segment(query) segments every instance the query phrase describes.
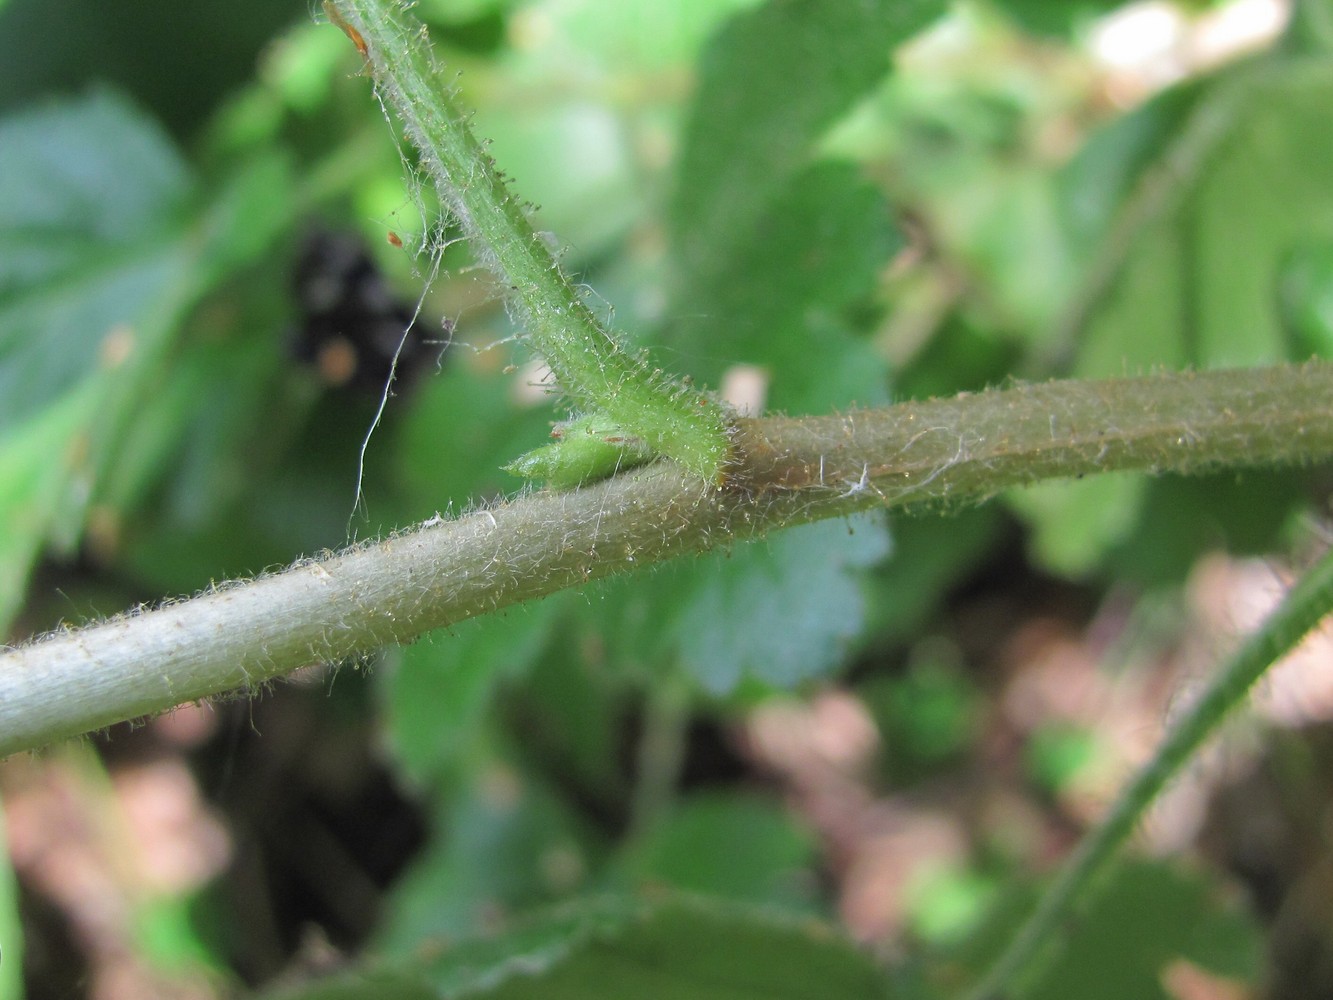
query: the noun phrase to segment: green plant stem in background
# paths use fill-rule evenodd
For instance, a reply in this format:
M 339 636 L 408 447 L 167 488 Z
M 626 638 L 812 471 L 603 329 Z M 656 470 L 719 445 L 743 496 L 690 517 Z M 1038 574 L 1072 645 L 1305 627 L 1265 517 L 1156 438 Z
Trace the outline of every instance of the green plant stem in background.
M 1278 608 L 1223 667 L 1188 713 L 1173 727 L 1151 761 L 1123 792 L 1107 817 L 1083 841 L 1023 927 L 972 994 L 969 1000 L 1004 1000 L 1019 996 L 1057 946 L 1094 889 L 1097 877 L 1127 839 L 1157 795 L 1209 738 L 1268 668 L 1291 649 L 1333 609 L 1333 549 L 1299 580 Z
M 672 807 L 685 759 L 688 727 L 690 723 L 691 693 L 690 683 L 682 672 L 673 671 L 657 680 L 647 693 L 642 729 L 637 748 L 634 790 L 631 802 L 629 828 L 631 836 L 642 837 L 655 828 Z
M 524 319 L 534 348 L 550 368 L 561 390 L 583 409 L 604 414 L 612 424 L 706 480 L 717 481 L 728 453 L 728 424 L 722 406 L 696 390 L 674 382 L 639 356 L 630 353 L 600 324 L 562 272 L 545 239 L 534 230 L 525 211 L 506 188 L 502 176 L 454 102 L 448 82 L 433 61 L 423 26 L 390 0 L 332 0 L 326 8 L 367 59 L 383 102 L 400 117 L 407 137 L 418 150 L 444 204 L 448 205 L 474 243 L 474 249 L 502 280 Z
M 1118 469 L 1184 473 L 1220 469 L 1333 460 L 1333 424 L 1327 409 L 1333 394 L 1333 363 L 1311 362 L 1306 365 L 1092 382 L 1056 382 L 822 417 L 738 420 L 734 437 L 736 489 L 719 489 L 672 462 L 659 461 L 577 491 L 536 494 L 242 584 L 227 585 L 196 599 L 46 638 L 0 655 L 0 756 L 229 691 L 251 690 L 309 663 L 338 661 L 560 589 L 798 524 L 876 507 L 931 508 L 979 501 L 1009 487 Z

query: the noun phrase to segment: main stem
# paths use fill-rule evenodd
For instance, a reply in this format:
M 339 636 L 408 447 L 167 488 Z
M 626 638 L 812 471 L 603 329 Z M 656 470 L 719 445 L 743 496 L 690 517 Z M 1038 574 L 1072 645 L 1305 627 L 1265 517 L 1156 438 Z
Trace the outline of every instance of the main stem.
M 674 383 L 639 356 L 630 353 L 601 325 L 562 272 L 545 239 L 534 231 L 524 207 L 511 196 L 501 175 L 452 98 L 451 87 L 433 61 L 423 26 L 390 0 L 329 0 L 325 5 L 367 60 L 383 102 L 396 113 L 441 196 L 473 241 L 475 249 L 506 285 L 507 293 L 524 318 L 532 345 L 550 368 L 561 390 L 584 408 L 604 413 L 613 423 L 702 478 L 717 481 L 728 454 L 728 425 L 722 407 L 696 390 Z
M 1036 480 L 1129 469 L 1184 473 L 1258 465 L 1300 464 L 1333 459 L 1333 425 L 1327 406 L 1333 395 L 1333 363 L 1313 362 L 1303 366 L 1162 376 L 1094 383 L 1052 383 L 817 418 L 738 421 L 733 484 L 723 489 L 666 460 L 573 492 L 536 494 L 248 582 L 226 585 L 200 597 L 49 637 L 0 655 L 0 757 L 213 695 L 255 688 L 309 663 L 341 660 L 563 588 L 797 524 L 875 507 L 928 508 L 972 502 Z

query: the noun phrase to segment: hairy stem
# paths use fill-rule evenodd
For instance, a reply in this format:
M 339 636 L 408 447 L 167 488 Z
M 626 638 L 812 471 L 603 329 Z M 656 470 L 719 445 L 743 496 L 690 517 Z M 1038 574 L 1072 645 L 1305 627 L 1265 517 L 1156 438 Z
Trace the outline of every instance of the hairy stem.
M 1018 995 L 1067 933 L 1073 919 L 1087 903 L 1098 876 L 1133 831 L 1156 796 L 1244 698 L 1268 667 L 1290 650 L 1333 609 L 1333 550 L 1299 581 L 1282 604 L 1223 667 L 1193 707 L 1170 732 L 1150 762 L 1124 790 L 1110 813 L 1083 841 L 1033 913 L 971 996 L 973 1000 L 999 1000 Z
M 503 178 L 452 98 L 451 87 L 434 63 L 422 26 L 391 0 L 327 0 L 325 7 L 369 62 L 381 98 L 396 113 L 434 183 L 442 202 L 450 207 L 486 263 L 500 276 L 525 320 L 533 346 L 552 371 L 562 391 L 582 407 L 605 414 L 615 424 L 704 479 L 716 480 L 728 453 L 727 422 L 721 406 L 696 390 L 674 383 L 639 356 L 631 354 L 598 321 L 564 275 L 544 238 L 535 232 L 524 209 L 507 191 Z
M 665 460 L 570 493 L 542 493 L 315 561 L 302 562 L 281 573 L 75 631 L 60 632 L 0 656 L 0 756 L 224 692 L 250 689 L 312 662 L 340 660 L 560 589 L 784 527 L 873 507 L 919 508 L 972 502 L 1024 483 L 1116 469 L 1187 473 L 1226 467 L 1309 463 L 1333 458 L 1332 363 L 1314 362 L 1301 366 L 1177 375 L 1088 383 L 1049 383 L 818 418 L 739 420 L 730 485 L 721 488 Z

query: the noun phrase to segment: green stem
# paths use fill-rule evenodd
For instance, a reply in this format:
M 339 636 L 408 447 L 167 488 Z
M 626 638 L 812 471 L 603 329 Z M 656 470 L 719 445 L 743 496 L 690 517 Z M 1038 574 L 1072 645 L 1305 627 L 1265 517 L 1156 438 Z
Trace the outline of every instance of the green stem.
M 576 491 L 536 494 L 292 568 L 245 584 L 227 584 L 202 597 L 52 636 L 0 655 L 0 756 L 229 691 L 251 690 L 311 662 L 336 662 L 528 599 L 788 526 L 877 507 L 918 508 L 976 502 L 1017 485 L 1114 469 L 1188 473 L 1206 469 L 1305 464 L 1333 459 L 1333 426 L 1326 401 L 1333 397 L 1333 363 L 1176 375 L 1093 383 L 1053 383 L 821 417 L 737 420 L 732 471 L 737 488 L 720 490 L 672 463 L 654 463 Z
M 546 242 L 533 228 L 524 209 L 507 190 L 503 178 L 454 101 L 451 86 L 435 64 L 422 26 L 390 0 L 330 0 L 325 7 L 368 59 L 381 98 L 396 112 L 440 195 L 472 239 L 480 258 L 500 276 L 526 321 L 529 336 L 562 390 L 580 406 L 607 415 L 611 422 L 707 481 L 718 482 L 728 454 L 728 423 L 723 407 L 698 391 L 671 381 L 661 370 L 651 368 L 641 355 L 629 353 L 598 320 L 564 275 Z
M 630 830 L 632 836 L 642 836 L 654 828 L 669 810 L 675 798 L 685 757 L 687 729 L 690 719 L 689 685 L 684 676 L 677 671 L 649 686 L 645 693 L 642 728 L 637 749 L 637 769 L 630 813 Z
M 1329 551 L 1295 586 L 1280 606 L 1219 672 L 1200 699 L 1170 732 L 1153 758 L 1124 791 L 1108 816 L 1080 845 L 1052 886 L 1047 890 L 1037 908 L 970 996 L 971 1000 L 1002 1000 L 1019 995 L 1040 970 L 1092 893 L 1098 876 L 1131 834 L 1156 796 L 1241 702 L 1264 672 L 1298 643 L 1333 609 L 1333 550 Z

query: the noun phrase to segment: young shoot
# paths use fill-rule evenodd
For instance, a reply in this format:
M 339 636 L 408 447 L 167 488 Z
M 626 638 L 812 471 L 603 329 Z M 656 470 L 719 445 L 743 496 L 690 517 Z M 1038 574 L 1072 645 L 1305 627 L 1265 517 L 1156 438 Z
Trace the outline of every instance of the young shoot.
M 643 439 L 627 433 L 604 415 L 595 414 L 558 424 L 553 429 L 551 435 L 555 443 L 530 451 L 505 467 L 506 471 L 530 480 L 542 480 L 553 489 L 569 489 L 610 476 L 653 460 L 657 455 Z
M 719 483 L 730 451 L 730 418 L 718 401 L 651 366 L 642 354 L 629 351 L 595 316 L 561 269 L 547 242 L 537 234 L 523 205 L 508 190 L 497 167 L 470 128 L 467 116 L 455 103 L 452 85 L 433 60 L 423 28 L 400 4 L 385 0 L 326 0 L 330 20 L 347 35 L 370 66 L 380 98 L 396 112 L 441 198 L 484 254 L 483 260 L 502 280 L 524 324 L 534 351 L 549 367 L 562 393 L 586 412 L 599 414 L 617 437 L 635 440 L 641 453 L 666 455 L 710 483 Z M 610 442 L 591 433 L 578 445 L 579 458 L 519 460 L 511 468 L 530 469 L 554 482 L 577 478 L 574 468 L 582 462 L 591 471 L 625 466 L 588 453 Z

